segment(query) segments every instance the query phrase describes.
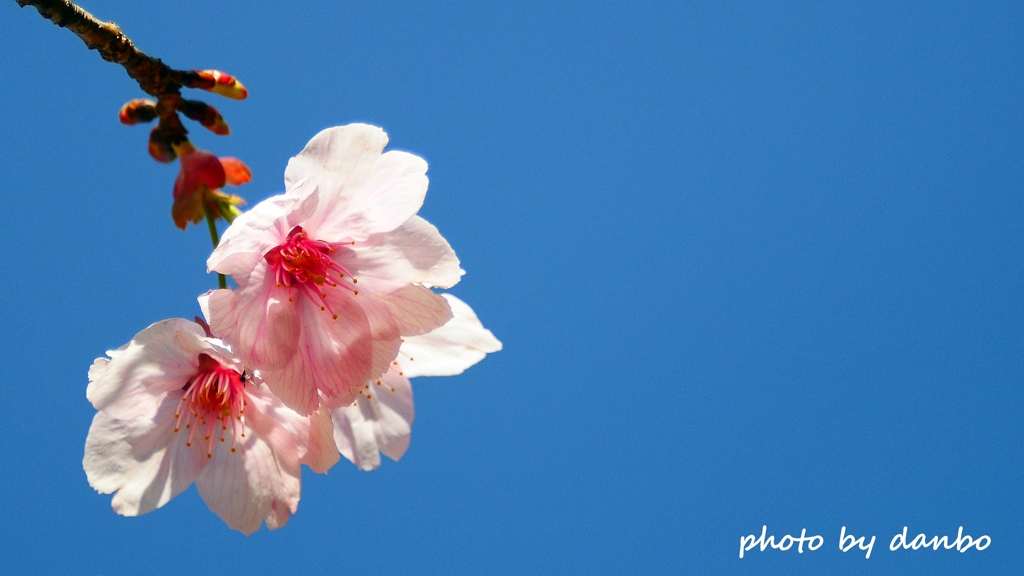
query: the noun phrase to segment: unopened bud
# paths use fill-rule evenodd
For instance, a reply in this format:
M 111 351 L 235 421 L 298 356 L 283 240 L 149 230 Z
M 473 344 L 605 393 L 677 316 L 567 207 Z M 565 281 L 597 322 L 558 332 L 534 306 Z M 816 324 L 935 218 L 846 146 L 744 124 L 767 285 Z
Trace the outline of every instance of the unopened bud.
M 236 158 L 219 158 L 208 152 L 197 149 L 187 141 L 181 144 L 173 146 L 181 163 L 181 168 L 174 187 L 172 217 L 176 225 L 184 230 L 189 222 L 198 223 L 207 213 L 214 218 L 223 219 L 230 223 L 242 213 L 237 207 L 246 203 L 240 196 L 222 193 L 219 189 L 227 184 L 238 185 L 251 181 L 251 173 L 248 167 Z
M 226 135 L 230 134 L 230 129 L 220 114 L 215 108 L 200 101 L 186 100 L 182 99 L 178 105 L 178 109 L 187 117 L 198 122 L 203 126 L 218 135 Z
M 157 161 L 163 163 L 168 163 L 174 161 L 177 155 L 172 146 L 170 140 L 164 132 L 157 126 L 151 131 L 148 146 L 149 154 Z
M 119 118 L 121 123 L 127 125 L 134 125 L 140 123 L 147 123 L 152 121 L 157 118 L 156 102 L 148 99 L 135 99 L 126 103 L 119 111 Z
M 246 89 L 236 78 L 223 72 L 215 70 L 192 71 L 186 78 L 184 85 L 190 88 L 198 88 L 212 92 L 228 98 L 241 100 L 246 98 L 248 94 Z

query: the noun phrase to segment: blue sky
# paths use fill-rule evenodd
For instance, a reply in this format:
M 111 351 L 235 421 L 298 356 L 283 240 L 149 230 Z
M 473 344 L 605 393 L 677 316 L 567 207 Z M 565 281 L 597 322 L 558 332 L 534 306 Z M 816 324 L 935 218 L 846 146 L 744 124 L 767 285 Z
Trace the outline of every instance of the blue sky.
M 708 574 L 1012 574 L 1024 559 L 1022 437 L 1024 185 L 1024 16 L 1012 3 L 621 3 L 183 2 L 94 0 L 83 7 L 120 25 L 141 49 L 177 68 L 217 68 L 239 76 L 251 93 L 242 103 L 198 93 L 224 114 L 234 134 L 222 139 L 190 124 L 196 145 L 249 163 L 255 178 L 239 191 L 253 203 L 282 190 L 285 162 L 324 127 L 359 121 L 383 126 L 394 149 L 413 151 L 429 161 L 430 189 L 422 213 L 451 241 L 468 273 L 452 292 L 469 303 L 506 347 L 459 377 L 415 380 L 417 415 L 409 453 L 369 474 L 343 462 L 322 477 L 305 471 L 300 511 L 284 529 L 245 537 L 228 529 L 191 490 L 146 517 L 122 519 L 88 485 L 80 466 L 84 439 L 94 412 L 84 396 L 90 362 L 156 320 L 197 315 L 195 296 L 216 284 L 204 271 L 210 241 L 202 227 L 180 232 L 169 219 L 175 165 L 158 165 L 146 155 L 147 129 L 117 123 L 120 104 L 143 95 L 121 68 L 104 62 L 78 39 L 11 1 L 0 5 L 5 34 L 0 39 L 0 184 L 5 216 L 0 232 L 0 340 L 6 412 L 0 420 L 0 567 L 5 572 L 108 574 L 204 572 L 402 574 Z M 906 525 L 912 535 L 988 534 L 993 542 L 985 551 L 888 551 L 888 542 Z M 737 554 L 739 539 L 764 525 L 774 534 L 822 534 L 820 550 Z M 871 559 L 837 550 L 840 527 L 878 538 Z

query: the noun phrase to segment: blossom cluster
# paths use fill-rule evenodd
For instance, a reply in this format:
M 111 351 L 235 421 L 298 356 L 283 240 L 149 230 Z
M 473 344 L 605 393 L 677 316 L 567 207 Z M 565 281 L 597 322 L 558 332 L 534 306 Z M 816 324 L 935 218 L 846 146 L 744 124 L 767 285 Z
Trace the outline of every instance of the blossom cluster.
M 96 360 L 90 370 L 87 397 L 97 411 L 85 445 L 84 467 L 91 487 L 104 494 L 114 493 L 112 506 L 119 515 L 136 516 L 159 508 L 194 483 L 206 504 L 232 528 L 251 535 L 265 522 L 269 530 L 283 526 L 297 510 L 301 488 L 301 465 L 322 474 L 344 457 L 364 471 L 380 466 L 382 453 L 397 461 L 408 449 L 414 412 L 410 377 L 456 375 L 502 347 L 469 306 L 454 296 L 433 291 L 454 286 L 464 273 L 453 250 L 434 226 L 418 216 L 428 185 L 425 160 L 406 152 L 384 151 L 388 138 L 380 128 L 356 124 L 321 131 L 286 167 L 284 193 L 270 198 L 241 214 L 237 202 L 214 192 L 241 169 L 196 150 L 179 151 L 183 169 L 175 188 L 175 219 L 180 227 L 197 217 L 199 204 L 222 200 L 232 220 L 207 262 L 208 270 L 231 277 L 236 287 L 211 291 L 198 298 L 204 319 L 168 319 L 145 328 L 125 345 Z

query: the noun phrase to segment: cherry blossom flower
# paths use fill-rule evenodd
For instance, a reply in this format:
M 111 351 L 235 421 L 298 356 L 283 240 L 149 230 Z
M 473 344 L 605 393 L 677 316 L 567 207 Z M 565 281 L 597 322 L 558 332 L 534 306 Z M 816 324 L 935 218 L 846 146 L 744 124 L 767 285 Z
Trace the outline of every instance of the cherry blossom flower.
M 469 306 L 451 294 L 443 294 L 451 306 L 453 318 L 443 326 L 427 334 L 405 338 L 398 358 L 381 378 L 367 382 L 361 395 L 353 405 L 330 411 L 334 426 L 334 438 L 340 453 L 362 470 L 373 470 L 381 464 L 381 452 L 397 462 L 409 447 L 414 411 L 410 377 L 425 376 L 450 376 L 459 374 L 482 359 L 489 353 L 501 350 L 502 344 L 482 324 Z
M 286 193 L 263 201 L 231 223 L 207 263 L 209 270 L 232 276 L 239 288 L 211 292 L 208 305 L 212 330 L 227 341 L 247 364 L 258 368 L 275 395 L 302 415 L 316 412 L 323 401 L 329 409 L 351 404 L 367 381 L 383 375 L 397 355 L 402 337 L 426 333 L 445 323 L 452 316 L 447 301 L 428 288 L 454 286 L 463 274 L 453 250 L 433 225 L 415 215 L 423 202 L 428 184 L 425 160 L 406 152 L 382 152 L 388 140 L 382 129 L 362 124 L 326 129 L 313 138 L 299 155 L 290 160 L 285 175 Z
M 98 411 L 87 437 L 83 465 L 90 485 L 100 493 L 115 493 L 111 507 L 122 516 L 137 516 L 158 509 L 194 482 L 203 500 L 227 525 L 248 535 L 258 530 L 264 520 L 270 530 L 283 526 L 296 511 L 300 495 L 300 463 L 304 463 L 317 472 L 324 472 L 340 459 L 333 441 L 329 416 L 325 410 L 304 418 L 286 407 L 255 377 L 247 372 L 237 357 L 220 340 L 211 337 L 197 324 L 180 318 L 155 323 L 135 336 L 128 344 L 95 361 L 89 373 L 88 399 Z
M 177 227 L 184 230 L 189 222 L 197 223 L 204 218 L 206 210 L 210 210 L 214 217 L 223 219 L 230 222 L 241 213 L 237 207 L 245 203 L 241 197 L 221 192 L 221 188 L 228 184 L 236 186 L 244 184 L 251 180 L 251 172 L 245 164 L 236 158 L 224 157 L 220 158 L 208 152 L 195 148 L 188 140 L 173 147 L 180 162 L 180 171 L 174 186 L 172 212 L 172 217 Z

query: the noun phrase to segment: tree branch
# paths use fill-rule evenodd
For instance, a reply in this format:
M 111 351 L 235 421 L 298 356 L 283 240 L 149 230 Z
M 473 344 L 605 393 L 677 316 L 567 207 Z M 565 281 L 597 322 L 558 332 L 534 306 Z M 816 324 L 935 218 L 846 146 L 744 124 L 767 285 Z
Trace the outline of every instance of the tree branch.
M 83 9 L 68 0 L 15 0 L 22 7 L 29 5 L 35 7 L 42 16 L 60 27 L 68 29 L 81 38 L 89 49 L 96 50 L 104 60 L 116 63 L 124 67 L 130 77 L 137 81 L 143 91 L 155 97 L 179 93 L 181 87 L 195 84 L 198 77 L 194 71 L 178 71 L 167 66 L 161 60 L 149 56 L 135 47 L 131 40 L 121 32 L 120 28 L 113 22 L 102 22 Z
M 227 135 L 230 130 L 216 109 L 201 102 L 181 99 L 181 87 L 204 89 L 232 99 L 244 99 L 247 95 L 246 88 L 232 76 L 215 70 L 175 70 L 138 49 L 114 22 L 102 22 L 69 0 L 14 0 L 22 7 L 32 5 L 44 17 L 60 27 L 68 29 L 80 37 L 89 49 L 98 51 L 104 60 L 121 65 L 146 93 L 157 98 L 156 102 L 133 100 L 126 104 L 119 115 L 123 123 L 130 125 L 159 118 L 158 126 L 150 133 L 149 152 L 159 162 L 172 162 L 176 156 L 174 148 L 187 142 L 187 131 L 182 124 L 178 115 L 179 110 L 218 135 Z

